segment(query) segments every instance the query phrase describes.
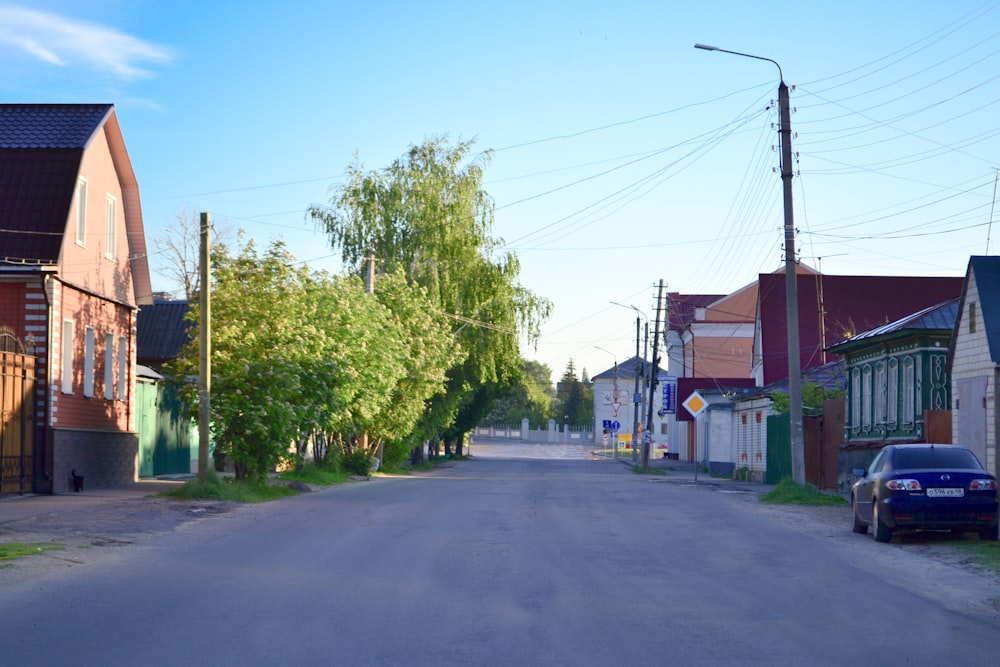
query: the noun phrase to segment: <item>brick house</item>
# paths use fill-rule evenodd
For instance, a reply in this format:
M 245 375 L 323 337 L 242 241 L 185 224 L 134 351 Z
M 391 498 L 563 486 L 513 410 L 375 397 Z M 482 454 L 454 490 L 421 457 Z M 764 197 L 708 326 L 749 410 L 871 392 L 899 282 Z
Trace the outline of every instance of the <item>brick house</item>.
M 71 470 L 84 477 L 86 488 L 129 484 L 136 479 L 137 434 L 135 428 L 135 331 L 138 306 L 153 302 L 138 189 L 113 104 L 0 104 L 0 327 L 9 347 L 34 360 L 33 404 L 12 403 L 9 407 L 31 416 L 31 427 L 21 434 L 20 464 L 30 470 L 30 491 L 60 493 L 72 490 Z M 4 475 L 14 468 L 12 449 L 4 445 Z

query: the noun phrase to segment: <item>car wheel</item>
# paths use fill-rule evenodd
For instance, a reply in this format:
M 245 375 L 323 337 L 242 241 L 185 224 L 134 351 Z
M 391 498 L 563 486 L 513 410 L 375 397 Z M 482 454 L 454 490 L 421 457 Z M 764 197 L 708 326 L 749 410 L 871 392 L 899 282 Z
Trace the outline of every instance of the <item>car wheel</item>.
M 980 539 L 984 541 L 998 541 L 998 532 L 1000 532 L 1000 523 L 998 523 L 989 528 L 983 529 L 980 532 Z
M 892 535 L 892 530 L 882 521 L 877 500 L 873 500 L 873 519 L 872 523 L 873 529 L 874 539 L 879 542 L 890 542 Z
M 856 497 L 852 494 L 851 502 L 852 506 L 853 524 L 853 532 L 859 534 L 867 534 L 868 530 L 868 526 L 859 516 L 857 506 Z

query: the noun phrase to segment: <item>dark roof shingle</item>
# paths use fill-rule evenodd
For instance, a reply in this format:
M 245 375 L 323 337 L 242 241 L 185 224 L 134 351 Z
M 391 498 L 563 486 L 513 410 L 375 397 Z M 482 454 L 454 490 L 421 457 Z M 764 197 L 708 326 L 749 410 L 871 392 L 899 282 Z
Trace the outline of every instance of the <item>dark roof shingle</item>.
M 112 104 L 0 104 L 0 149 L 84 149 L 97 129 L 101 126 L 113 109 Z
M 188 301 L 158 301 L 154 305 L 142 307 L 139 311 L 136 322 L 136 344 L 137 362 L 156 365 L 175 359 L 189 339 L 193 323 L 184 319 L 190 307 Z

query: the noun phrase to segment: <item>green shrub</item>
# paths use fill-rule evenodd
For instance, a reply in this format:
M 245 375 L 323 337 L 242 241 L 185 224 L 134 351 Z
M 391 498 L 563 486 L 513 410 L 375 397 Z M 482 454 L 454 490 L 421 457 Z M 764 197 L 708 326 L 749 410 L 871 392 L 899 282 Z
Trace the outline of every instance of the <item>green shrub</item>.
M 343 454 L 339 460 L 339 466 L 341 470 L 347 473 L 355 475 L 368 476 L 370 472 L 372 463 L 372 458 L 369 453 L 356 449 L 348 453 Z

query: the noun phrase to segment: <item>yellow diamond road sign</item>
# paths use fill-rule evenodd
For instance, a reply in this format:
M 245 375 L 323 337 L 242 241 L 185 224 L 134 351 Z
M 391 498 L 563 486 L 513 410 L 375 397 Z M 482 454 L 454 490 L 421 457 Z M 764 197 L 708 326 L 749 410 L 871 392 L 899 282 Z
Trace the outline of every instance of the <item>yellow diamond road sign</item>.
M 696 389 L 682 404 L 692 416 L 696 417 L 707 407 L 707 403 Z

